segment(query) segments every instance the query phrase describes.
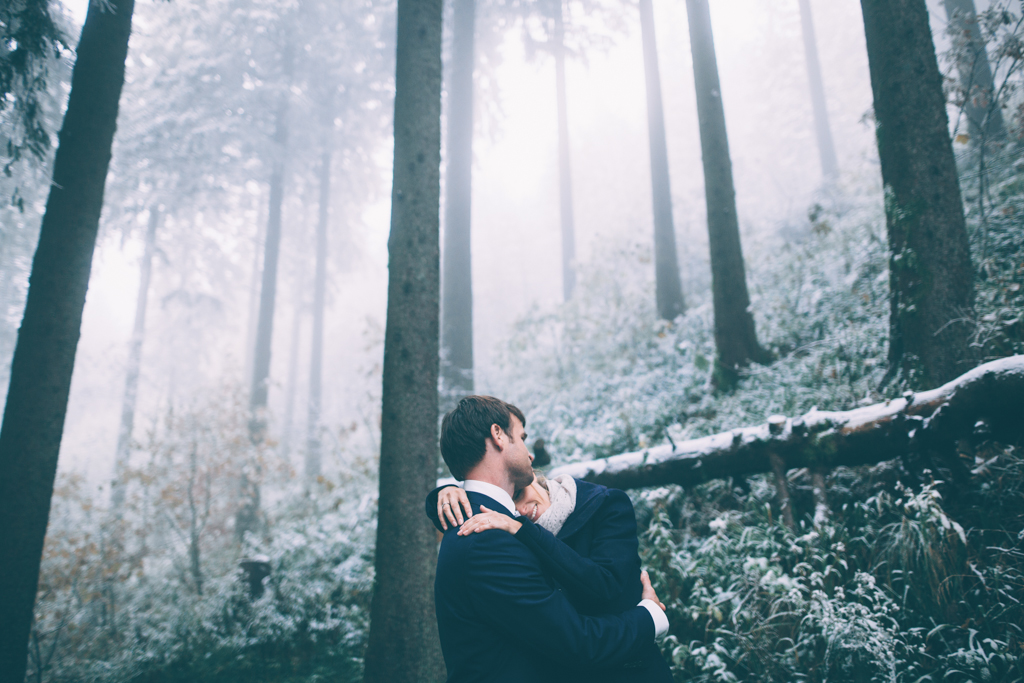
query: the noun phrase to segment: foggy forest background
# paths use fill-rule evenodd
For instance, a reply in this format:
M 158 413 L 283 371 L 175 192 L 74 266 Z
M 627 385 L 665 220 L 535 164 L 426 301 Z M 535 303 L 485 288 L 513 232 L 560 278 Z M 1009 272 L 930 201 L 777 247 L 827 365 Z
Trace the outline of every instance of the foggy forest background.
M 890 349 L 892 196 L 884 192 L 864 12 L 858 0 L 565 1 L 459 0 L 444 5 L 440 241 L 444 278 L 449 221 L 472 225 L 472 252 L 460 264 L 473 293 L 467 314 L 452 322 L 458 293 L 441 291 L 441 375 L 434 401 L 441 412 L 466 392 L 494 395 L 521 406 L 554 467 L 668 446 L 784 416 L 874 406 L 938 387 L 980 364 L 1024 353 L 1024 91 L 1024 8 L 1014 0 L 928 0 L 928 22 L 942 85 L 970 260 L 961 280 L 973 289 L 955 365 L 894 359 Z M 139 0 L 134 9 L 120 105 L 64 424 L 29 639 L 27 681 L 362 681 L 370 642 L 378 505 L 393 179 L 397 10 L 407 0 Z M 679 681 L 1024 681 L 1024 469 L 1020 431 L 999 431 L 998 415 L 1023 409 L 978 400 L 968 428 L 945 451 L 896 446 L 901 456 L 744 475 L 714 477 L 685 487 L 667 480 L 632 488 L 644 557 L 673 627 L 661 647 Z M 0 393 L 8 388 L 87 2 L 45 4 L 56 28 L 29 84 L 3 71 L 0 134 L 6 153 L 0 185 Z M 723 361 L 712 286 L 706 183 L 688 8 L 709 6 L 742 253 L 739 281 L 746 282 L 754 335 L 744 357 Z M 664 299 L 656 263 L 649 99 L 640 17 L 653 10 L 663 126 L 677 299 Z M 474 6 L 470 110 L 452 113 L 457 24 Z M 451 211 L 452 131 L 469 131 L 473 207 L 462 219 Z M 27 0 L 0 11 L 0 58 L 15 64 L 19 10 L 41 4 Z M 816 119 L 806 31 L 811 16 L 825 108 Z M 975 73 L 980 39 L 992 84 L 979 110 Z M 575 258 L 566 263 L 566 201 L 571 202 Z M 431 615 L 410 615 L 409 632 L 429 632 Z M 421 533 L 422 505 L 406 512 L 419 525 L 397 533 Z M 468 340 L 469 357 L 452 352 L 454 334 Z M 436 457 L 424 487 L 447 475 Z

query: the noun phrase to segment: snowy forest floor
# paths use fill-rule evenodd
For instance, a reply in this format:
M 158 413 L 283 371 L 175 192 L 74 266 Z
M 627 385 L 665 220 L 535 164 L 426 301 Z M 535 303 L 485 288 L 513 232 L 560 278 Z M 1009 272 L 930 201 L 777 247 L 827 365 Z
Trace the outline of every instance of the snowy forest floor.
M 829 474 L 829 522 L 813 528 L 810 482 L 801 470 L 790 475 L 797 531 L 781 525 L 770 478 L 710 482 L 689 491 L 674 486 L 632 493 L 642 531 L 642 551 L 673 624 L 663 649 L 681 680 L 743 681 L 1008 681 L 1024 679 L 1024 445 L 981 442 L 963 447 L 971 477 L 955 483 L 925 462 L 901 461 Z M 269 451 L 259 453 L 265 484 L 265 532 L 246 541 L 243 553 L 265 555 L 272 569 L 263 597 L 251 601 L 234 562 L 240 552 L 231 534 L 231 500 L 238 464 L 249 460 L 244 395 L 229 386 L 222 394 L 157 420 L 142 441 L 123 519 L 111 522 L 81 479 L 62 477 L 54 499 L 30 655 L 30 673 L 39 681 L 359 681 L 368 625 L 376 498 L 375 453 L 343 452 L 344 469 L 325 478 L 310 497 Z M 559 465 L 761 422 L 770 414 L 847 409 L 902 392 L 900 380 L 879 389 L 886 367 L 889 304 L 886 237 L 879 188 L 842 187 L 822 196 L 801 229 L 746 245 L 752 300 L 761 342 L 776 360 L 747 368 L 731 392 L 713 391 L 712 313 L 706 291 L 687 291 L 689 311 L 671 323 L 656 319 L 649 247 L 615 243 L 582 268 L 577 298 L 559 310 L 520 319 L 488 389 L 525 409 L 532 434 L 545 437 Z M 1024 177 L 1010 149 L 991 173 L 982 199 L 967 161 L 962 177 L 977 276 L 976 345 L 979 361 L 1024 351 L 1024 229 Z

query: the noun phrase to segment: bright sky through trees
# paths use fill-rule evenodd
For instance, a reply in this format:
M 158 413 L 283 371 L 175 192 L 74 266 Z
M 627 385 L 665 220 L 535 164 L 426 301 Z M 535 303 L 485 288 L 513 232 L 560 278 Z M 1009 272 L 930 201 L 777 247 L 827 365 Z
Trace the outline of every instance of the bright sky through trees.
M 535 306 L 548 307 L 560 301 L 556 126 L 553 64 L 545 52 L 528 61 L 517 29 L 506 34 L 495 82 L 500 84 L 500 117 L 478 100 L 478 128 L 475 148 L 473 220 L 475 339 L 478 391 L 487 391 L 496 349 L 517 317 Z M 744 241 L 802 222 L 818 180 L 810 103 L 807 91 L 797 3 L 766 3 L 755 0 L 722 0 L 711 5 Z M 646 244 L 652 235 L 643 68 L 638 19 L 628 12 L 626 33 L 606 54 L 595 51 L 586 60 L 570 59 L 567 74 L 579 259 L 584 262 L 608 236 Z M 61 459 L 62 467 L 83 471 L 98 484 L 111 472 L 126 344 L 129 338 L 138 277 L 139 240 L 109 235 L 98 247 L 86 310 Z M 683 290 L 705 289 L 708 276 L 700 150 L 684 7 L 662 0 L 654 2 Z M 331 361 L 349 353 L 360 358 L 360 367 L 379 362 L 380 347 L 366 343 L 370 319 L 383 328 L 390 192 L 382 191 L 351 229 L 358 247 L 347 272 L 336 277 L 334 287 L 358 290 L 343 314 L 357 325 L 339 327 L 340 310 L 328 311 L 327 337 L 337 350 L 325 357 L 325 411 L 335 411 L 338 422 L 359 419 L 357 399 L 331 395 L 331 385 L 344 385 L 352 364 Z M 878 173 L 872 129 L 861 120 L 872 102 L 863 37 L 858 0 L 838 0 L 815 5 L 823 72 L 841 168 L 860 177 Z M 275 340 L 270 408 L 283 413 L 283 381 L 286 376 L 288 332 L 284 324 Z M 390 148 L 377 152 L 383 183 L 390 183 Z M 74 17 L 83 18 L 87 0 L 65 0 Z M 236 361 L 242 364 L 243 350 L 239 344 Z

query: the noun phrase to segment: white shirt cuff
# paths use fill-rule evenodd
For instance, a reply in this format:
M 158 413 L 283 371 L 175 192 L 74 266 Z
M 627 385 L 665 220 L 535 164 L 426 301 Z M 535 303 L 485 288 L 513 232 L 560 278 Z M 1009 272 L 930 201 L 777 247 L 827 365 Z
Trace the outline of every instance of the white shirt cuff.
M 649 611 L 654 622 L 656 632 L 655 637 L 659 639 L 665 635 L 669 628 L 669 622 L 664 612 L 657 603 L 649 599 L 644 599 L 638 604 Z

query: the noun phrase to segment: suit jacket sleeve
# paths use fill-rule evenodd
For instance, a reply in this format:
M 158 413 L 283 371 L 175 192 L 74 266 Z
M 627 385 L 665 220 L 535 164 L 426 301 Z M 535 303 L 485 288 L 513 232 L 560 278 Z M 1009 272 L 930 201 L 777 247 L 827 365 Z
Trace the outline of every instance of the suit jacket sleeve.
M 556 590 L 544 576 L 536 556 L 528 549 L 504 531 L 493 530 L 474 535 L 473 551 L 467 556 L 468 593 L 477 613 L 495 628 L 522 642 L 530 649 L 554 661 L 586 668 L 617 666 L 636 659 L 655 638 L 654 619 L 644 607 L 634 607 L 618 615 L 595 617 L 580 615 L 561 591 Z
M 617 602 L 630 589 L 639 585 L 640 565 L 638 550 L 637 527 L 632 503 L 624 492 L 612 488 L 607 499 L 588 524 L 593 526 L 594 534 L 589 557 L 583 557 L 544 528 L 520 518 L 523 526 L 515 536 L 537 554 L 545 567 L 568 592 L 590 602 L 605 604 Z
M 425 503 L 425 511 L 426 515 L 431 521 L 437 530 L 442 533 L 445 531 L 442 527 L 438 518 L 437 511 L 437 504 L 440 491 L 448 486 L 454 486 L 450 484 L 449 485 L 436 488 L 428 494 Z

